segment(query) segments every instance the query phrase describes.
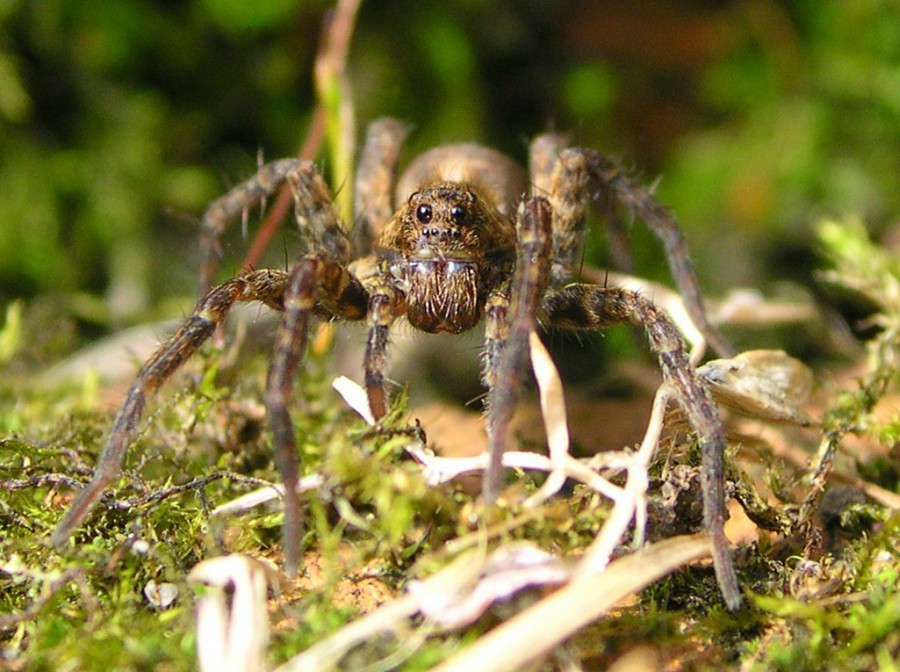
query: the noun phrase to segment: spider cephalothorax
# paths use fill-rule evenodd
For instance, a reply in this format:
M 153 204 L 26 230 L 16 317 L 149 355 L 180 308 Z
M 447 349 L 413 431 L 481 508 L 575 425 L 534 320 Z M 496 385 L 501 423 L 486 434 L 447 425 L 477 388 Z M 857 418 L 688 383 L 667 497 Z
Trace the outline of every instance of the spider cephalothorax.
M 375 251 L 380 264 L 406 298 L 407 309 L 406 316 L 413 327 L 429 333 L 442 332 L 459 333 L 473 328 L 481 319 L 487 290 L 495 284 L 499 275 L 511 273 L 515 240 L 515 228 L 512 222 L 478 194 L 475 186 L 451 182 L 438 182 L 413 193 L 376 240 Z
M 266 400 L 278 467 L 284 483 L 285 515 L 283 538 L 287 570 L 296 570 L 301 532 L 297 449 L 289 412 L 294 377 L 305 355 L 312 320 L 366 320 L 369 332 L 365 356 L 365 385 L 372 414 L 378 420 L 387 412 L 385 381 L 389 329 L 402 316 L 420 331 L 460 333 L 485 320 L 484 381 L 486 385 L 491 459 L 484 497 L 490 502 L 497 494 L 502 447 L 530 333 L 540 321 L 544 326 L 593 331 L 624 322 L 644 326 L 663 373 L 703 446 L 704 519 L 712 541 L 715 570 L 727 604 L 734 609 L 741 599 L 724 532 L 724 432 L 710 393 L 697 377 L 676 326 L 643 295 L 623 288 L 566 282 L 577 276 L 575 265 L 583 242 L 586 211 L 594 196 L 604 194 L 600 202 L 621 204 L 646 222 L 663 241 L 669 263 L 692 318 L 720 353 L 728 348 L 707 319 L 681 233 L 671 215 L 611 160 L 591 149 L 566 148 L 562 136 L 547 134 L 531 143 L 530 176 L 504 154 L 472 144 L 439 146 L 417 158 L 394 184 L 394 172 L 407 129 L 394 120 L 382 120 L 371 125 L 360 161 L 355 194 L 357 230 L 353 237 L 361 254 L 354 264 L 351 237 L 331 203 L 331 193 L 313 162 L 287 159 L 267 164 L 252 178 L 213 203 L 204 214 L 204 286 L 209 287 L 216 267 L 218 240 L 228 223 L 287 182 L 294 196 L 296 220 L 307 247 L 289 271 L 251 270 L 207 290 L 188 320 L 141 368 L 115 421 L 92 481 L 84 488 L 54 534 L 55 543 L 63 542 L 84 520 L 108 483 L 115 477 L 150 396 L 215 332 L 235 302 L 257 301 L 283 313 L 268 374 Z

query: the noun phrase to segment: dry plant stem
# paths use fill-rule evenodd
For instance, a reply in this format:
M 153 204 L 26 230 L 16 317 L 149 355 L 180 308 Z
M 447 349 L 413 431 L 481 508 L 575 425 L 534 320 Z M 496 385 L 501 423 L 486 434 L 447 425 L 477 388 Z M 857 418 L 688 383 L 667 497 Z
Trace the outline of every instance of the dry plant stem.
M 657 448 L 670 392 L 664 384 L 656 395 L 650 420 L 640 449 L 635 455 L 624 458 L 628 476 L 625 487 L 613 493 L 614 509 L 580 566 L 583 571 L 598 572 L 605 568 L 613 552 L 620 545 L 633 519 L 635 524 L 635 547 L 642 545 L 646 520 L 646 493 L 649 481 L 648 468 Z M 566 421 L 565 403 L 560 379 L 551 358 L 535 332 L 530 333 L 531 357 L 540 392 L 542 412 L 547 434 L 552 468 L 543 486 L 524 503 L 525 507 L 534 507 L 552 497 L 563 485 L 573 463 L 580 464 L 569 455 L 569 439 Z
M 710 543 L 707 535 L 693 535 L 669 539 L 615 561 L 601 574 L 586 574 L 577 578 L 548 597 L 496 627 L 458 655 L 433 668 L 431 672 L 498 672 L 516 669 L 539 656 L 549 652 L 583 627 L 596 620 L 622 599 L 638 591 L 662 577 L 688 563 L 709 555 Z
M 646 525 L 646 494 L 649 482 L 648 469 L 658 446 L 667 407 L 672 393 L 664 383 L 656 393 L 649 423 L 639 451 L 631 457 L 627 466 L 627 480 L 623 490 L 623 496 L 616 500 L 612 511 L 597 537 L 586 552 L 579 569 L 580 573 L 600 572 L 607 566 L 613 553 L 624 537 L 633 519 L 635 527 L 635 547 L 642 546 Z
M 324 111 L 326 132 L 329 142 L 333 172 L 332 184 L 342 186 L 336 195 L 337 209 L 345 221 L 352 221 L 353 209 L 353 157 L 356 146 L 354 111 L 352 89 L 346 67 L 350 44 L 361 0 L 339 0 L 326 30 L 324 42 L 314 67 L 317 96 Z
M 278 670 L 307 670 L 319 672 L 331 669 L 353 648 L 381 635 L 391 633 L 403 642 L 391 655 L 367 666 L 366 670 L 391 670 L 405 659 L 435 630 L 459 629 L 477 620 L 493 603 L 506 598 L 529 586 L 558 586 L 571 578 L 571 565 L 526 542 L 511 542 L 487 553 L 486 546 L 480 543 L 478 548 L 460 555 L 442 569 L 423 580 L 409 582 L 407 594 L 381 606 L 371 613 L 348 625 L 289 661 Z M 417 613 L 424 617 L 424 623 L 417 624 L 410 637 L 407 621 Z
M 324 672 L 334 668 L 350 649 L 376 636 L 396 629 L 398 624 L 415 615 L 419 608 L 419 601 L 415 596 L 408 595 L 383 605 L 370 614 L 351 623 L 276 669 L 276 672 Z
M 445 568 L 425 581 L 413 581 L 408 586 L 407 591 L 419 598 L 419 611 L 431 623 L 444 628 L 460 628 L 475 622 L 495 603 L 507 599 L 527 587 L 558 586 L 567 583 L 572 577 L 572 565 L 528 542 L 507 541 L 488 553 L 486 545 L 488 530 L 480 533 L 479 547 L 460 554 Z
M 246 511 L 254 507 L 265 503 L 277 498 L 282 498 L 284 493 L 283 487 L 276 484 L 266 484 L 259 488 L 218 506 L 210 512 L 210 517 L 235 515 Z M 302 493 L 323 487 L 325 480 L 321 474 L 312 474 L 299 479 L 296 491 Z
M 87 572 L 85 568 L 68 569 L 49 584 L 39 597 L 21 611 L 10 614 L 0 614 L 0 631 L 16 628 L 20 624 L 36 619 L 47 603 L 56 597 L 60 590 L 70 582 L 78 579 Z
M 287 173 L 297 165 L 297 159 L 282 159 L 265 165 L 250 179 L 211 203 L 202 217 L 200 286 L 202 294 L 209 291 L 218 268 L 221 257 L 220 239 L 228 225 L 248 209 L 255 206 L 272 194 L 283 184 Z
M 763 428 L 757 431 L 762 441 L 771 447 L 773 456 L 791 464 L 800 471 L 809 469 L 809 454 L 799 446 L 793 444 L 785 443 L 782 436 L 773 428 Z M 837 473 L 832 473 L 831 477 L 837 482 L 849 485 L 862 491 L 873 500 L 891 509 L 900 509 L 900 494 L 895 493 L 852 475 Z
M 818 503 L 832 469 L 834 457 L 844 436 L 855 429 L 855 425 L 858 421 L 858 417 L 847 417 L 843 412 L 844 417 L 826 432 L 820 444 L 810 470 L 810 480 L 808 492 L 802 504 L 799 518 L 802 525 L 807 525 L 818 507 Z M 876 341 L 869 345 L 872 372 L 863 387 L 866 399 L 865 408 L 859 410 L 859 414 L 869 413 L 882 398 L 895 377 L 898 355 L 896 344 L 900 342 L 896 332 L 889 329 L 878 337 Z
M 391 219 L 394 211 L 393 187 L 396 177 L 396 170 L 402 148 L 409 131 L 407 126 L 394 119 L 388 118 L 374 121 L 368 127 L 357 170 L 354 208 L 356 220 L 354 233 L 359 255 L 367 255 L 372 253 L 372 245 L 382 226 Z
M 564 485 L 566 478 L 566 467 L 573 459 L 569 453 L 570 443 L 567 422 L 566 407 L 562 383 L 557 370 L 548 351 L 535 331 L 529 333 L 529 342 L 532 365 L 539 389 L 541 410 L 546 432 L 550 459 L 553 468 L 541 488 L 523 504 L 527 509 L 538 505 L 556 494 Z
M 251 484 L 257 486 L 266 483 L 260 479 L 249 478 L 229 471 L 222 471 L 205 476 L 195 478 L 186 483 L 163 488 L 149 492 L 141 497 L 123 500 L 118 500 L 109 504 L 110 508 L 114 508 L 127 510 L 160 502 L 166 499 L 192 490 L 201 493 L 208 484 L 221 480 L 227 479 L 237 483 Z
M 447 482 L 463 474 L 486 470 L 489 462 L 489 455 L 485 453 L 481 455 L 465 458 L 454 458 L 438 457 L 428 454 L 420 444 L 414 443 L 405 447 L 412 457 L 423 465 L 426 481 L 433 486 Z M 565 476 L 584 484 L 615 502 L 622 494 L 622 489 L 611 483 L 586 465 L 574 458 L 569 458 L 563 466 Z M 508 451 L 503 454 L 503 467 L 516 469 L 552 472 L 560 468 L 559 464 L 546 456 L 531 452 Z
M 50 486 L 55 487 L 63 486 L 68 487 L 77 487 L 81 484 L 78 480 L 68 475 L 51 473 L 34 476 L 27 479 L 20 479 L 4 480 L 0 481 L 0 490 L 5 490 L 10 492 L 19 490 Z
M 503 467 L 515 469 L 560 472 L 563 477 L 578 481 L 615 502 L 622 496 L 623 490 L 598 474 L 592 467 L 560 451 L 552 459 L 534 452 L 507 451 L 503 453 Z M 437 485 L 448 482 L 463 474 L 486 470 L 489 460 L 488 453 L 466 458 L 438 457 L 427 451 L 421 440 L 415 439 L 403 447 L 412 457 L 423 466 L 423 474 L 428 485 Z M 364 388 L 346 377 L 340 377 L 334 381 L 333 386 L 351 407 L 370 425 L 375 424 Z M 630 463 L 632 456 L 624 452 L 613 455 L 609 453 L 604 454 L 605 459 L 597 468 L 625 469 Z M 549 355 L 537 335 L 532 333 L 530 340 L 532 361 L 536 364 L 546 358 L 544 365 L 549 364 L 555 370 Z M 276 495 L 264 496 L 257 491 L 246 496 L 252 506 L 270 499 Z M 307 479 L 317 479 L 301 489 L 311 489 L 318 486 L 322 479 L 316 474 Z M 568 433 L 564 425 L 553 430 L 554 434 Z M 540 504 L 540 498 L 529 501 L 530 507 Z M 537 373 L 539 384 L 543 385 L 544 373 Z M 550 439 L 558 444 L 560 438 Z M 596 458 L 592 458 L 591 463 L 597 462 Z M 560 413 L 558 408 L 553 415 Z
M 266 609 L 267 579 L 273 572 L 268 566 L 257 560 L 241 555 L 226 555 L 205 560 L 194 567 L 188 576 L 188 582 L 203 584 L 206 588 L 197 600 L 197 653 L 201 672 L 261 672 L 266 669 L 265 660 L 269 636 L 269 621 Z

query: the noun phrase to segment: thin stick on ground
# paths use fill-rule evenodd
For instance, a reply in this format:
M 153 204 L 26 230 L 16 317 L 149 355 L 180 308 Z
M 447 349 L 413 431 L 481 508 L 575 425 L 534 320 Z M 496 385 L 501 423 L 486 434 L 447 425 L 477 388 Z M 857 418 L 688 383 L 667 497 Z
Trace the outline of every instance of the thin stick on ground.
M 455 657 L 434 668 L 431 672 L 460 672 L 474 670 L 489 672 L 516 669 L 550 651 L 585 626 L 597 620 L 623 599 L 686 564 L 710 555 L 710 542 L 705 534 L 671 538 L 613 562 L 602 574 L 585 575 L 577 578 L 548 597 L 493 629 Z

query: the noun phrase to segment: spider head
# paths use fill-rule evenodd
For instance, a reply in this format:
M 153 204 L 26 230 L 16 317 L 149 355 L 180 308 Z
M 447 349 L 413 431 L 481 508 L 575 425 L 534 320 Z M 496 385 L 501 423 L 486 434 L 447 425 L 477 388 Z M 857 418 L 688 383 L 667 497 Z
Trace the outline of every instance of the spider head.
M 479 265 L 486 258 L 514 252 L 515 234 L 513 224 L 471 186 L 453 182 L 439 182 L 423 187 L 411 195 L 385 228 L 377 244 L 380 253 L 399 254 L 410 260 L 429 261 L 457 261 Z
M 381 233 L 376 245 L 379 257 L 388 262 L 390 272 L 403 287 L 409 308 L 407 317 L 416 328 L 429 332 L 444 331 L 458 333 L 473 327 L 481 317 L 485 285 L 495 273 L 495 267 L 515 254 L 515 231 L 512 223 L 470 186 L 452 182 L 438 182 L 423 187 L 411 195 Z
M 406 205 L 399 213 L 404 235 L 403 240 L 406 256 L 421 260 L 452 260 L 470 262 L 477 262 L 484 254 L 481 243 L 486 216 L 484 204 L 474 192 L 454 183 L 439 183 L 414 193 L 410 196 Z

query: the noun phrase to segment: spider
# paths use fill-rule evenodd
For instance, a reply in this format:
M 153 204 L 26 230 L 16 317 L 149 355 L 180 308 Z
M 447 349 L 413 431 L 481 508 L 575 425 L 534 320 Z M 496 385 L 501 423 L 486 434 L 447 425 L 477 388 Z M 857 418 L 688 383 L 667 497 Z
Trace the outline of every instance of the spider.
M 266 400 L 277 465 L 284 483 L 285 517 L 283 531 L 286 571 L 296 571 L 301 529 L 296 442 L 289 414 L 293 379 L 304 358 L 313 319 L 366 321 L 369 329 L 364 362 L 366 388 L 372 415 L 379 420 L 388 410 L 384 382 L 390 325 L 401 316 L 420 331 L 460 333 L 486 322 L 482 380 L 488 390 L 486 410 L 491 458 L 485 481 L 485 500 L 493 503 L 500 485 L 501 458 L 518 380 L 526 366 L 528 333 L 537 325 L 575 330 L 599 330 L 622 322 L 643 326 L 665 377 L 701 442 L 705 525 L 711 537 L 715 572 L 727 605 L 737 607 L 741 597 L 724 531 L 724 430 L 711 396 L 694 371 L 679 331 L 661 310 L 639 293 L 622 288 L 579 283 L 568 284 L 581 251 L 586 213 L 593 197 L 601 195 L 638 215 L 662 239 L 673 275 L 695 321 L 716 350 L 727 353 L 727 346 L 706 317 L 694 273 L 680 230 L 671 215 L 610 159 L 591 149 L 567 148 L 563 136 L 548 133 L 531 142 L 529 176 L 510 157 L 476 144 L 442 145 L 415 158 L 398 180 L 394 177 L 408 129 L 393 119 L 382 119 L 369 126 L 358 169 L 355 203 L 357 222 L 353 240 L 335 211 L 329 189 L 313 162 L 287 159 L 267 163 L 251 178 L 211 204 L 204 215 L 204 278 L 207 283 L 215 271 L 219 238 L 229 223 L 287 182 L 293 195 L 296 220 L 306 246 L 290 270 L 250 270 L 207 290 L 184 325 L 141 367 L 114 422 L 92 480 L 80 493 L 51 537 L 61 545 L 85 519 L 109 482 L 117 475 L 150 396 L 215 332 L 236 302 L 259 302 L 282 313 L 267 379 Z M 354 247 L 362 253 L 354 262 Z

